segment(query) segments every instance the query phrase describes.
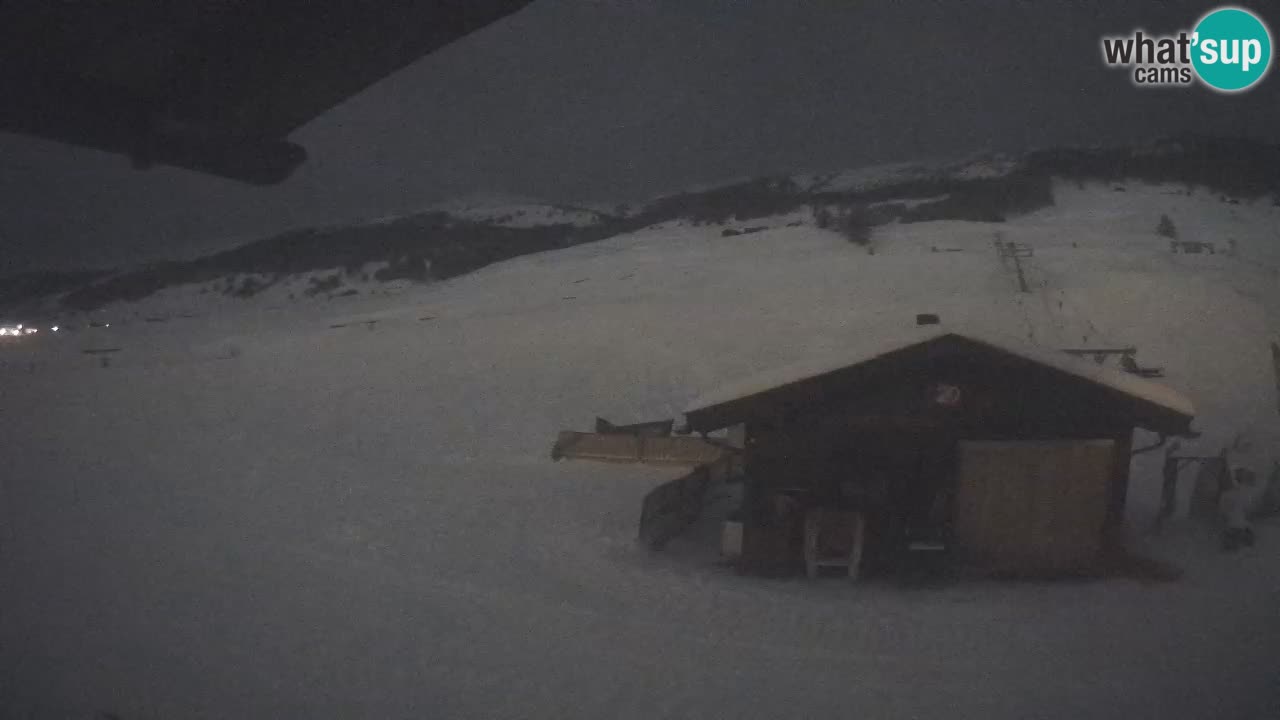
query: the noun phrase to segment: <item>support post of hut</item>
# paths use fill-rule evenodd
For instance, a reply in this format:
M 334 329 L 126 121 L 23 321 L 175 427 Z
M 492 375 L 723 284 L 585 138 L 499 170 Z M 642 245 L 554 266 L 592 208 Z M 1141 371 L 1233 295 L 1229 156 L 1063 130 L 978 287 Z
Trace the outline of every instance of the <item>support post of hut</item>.
M 1131 428 L 1115 434 L 1114 456 L 1109 488 L 1108 510 L 1104 530 L 1104 552 L 1109 553 L 1117 552 L 1123 549 L 1126 537 L 1125 511 L 1130 477 L 1132 442 L 1133 432 Z

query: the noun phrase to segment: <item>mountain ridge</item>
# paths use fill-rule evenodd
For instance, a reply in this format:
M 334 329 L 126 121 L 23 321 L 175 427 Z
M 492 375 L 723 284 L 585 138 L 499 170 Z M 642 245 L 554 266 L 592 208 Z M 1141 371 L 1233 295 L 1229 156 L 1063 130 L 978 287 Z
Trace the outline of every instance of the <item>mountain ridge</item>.
M 31 272 L 5 278 L 0 286 L 0 308 L 21 308 L 45 314 L 92 312 L 115 302 L 136 302 L 166 288 L 203 283 L 230 297 L 249 298 L 283 282 L 307 275 L 313 296 L 359 292 L 346 281 L 356 276 L 378 282 L 405 281 L 422 283 L 449 279 L 509 258 L 594 242 L 664 223 L 717 224 L 752 220 L 812 209 L 815 224 L 822 225 L 823 212 L 841 217 L 849 239 L 869 237 L 869 228 L 888 224 L 954 220 L 996 222 L 1054 204 L 1050 180 L 1057 178 L 1083 183 L 1135 180 L 1209 188 L 1227 202 L 1270 195 L 1280 205 L 1280 145 L 1244 139 L 1186 135 L 1131 146 L 1050 148 L 1017 153 L 988 153 L 945 163 L 902 163 L 832 172 L 768 176 L 668 194 L 634 207 L 620 205 L 611 212 L 567 204 L 535 203 L 525 198 L 474 198 L 442 203 L 420 212 L 343 224 L 286 231 L 192 260 L 159 262 L 117 271 Z

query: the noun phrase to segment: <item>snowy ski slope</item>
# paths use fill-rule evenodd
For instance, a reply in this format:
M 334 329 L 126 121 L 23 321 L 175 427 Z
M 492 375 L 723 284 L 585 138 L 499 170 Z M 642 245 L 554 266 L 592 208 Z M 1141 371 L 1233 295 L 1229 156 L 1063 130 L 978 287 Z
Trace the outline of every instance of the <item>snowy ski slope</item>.
M 1137 545 L 1186 569 L 1181 582 L 1153 587 L 1126 580 L 1049 584 L 968 583 L 930 591 L 739 577 L 714 563 L 715 514 L 661 556 L 633 544 L 640 499 L 671 470 L 550 462 L 547 453 L 558 429 L 586 429 L 596 414 L 621 422 L 675 416 L 694 398 L 725 382 L 859 344 L 860 337 L 911 325 L 917 312 L 938 312 L 948 325 L 1020 337 L 1045 347 L 1135 345 L 1140 364 L 1164 367 L 1168 384 L 1195 402 L 1203 438 L 1186 448 L 1214 452 L 1242 430 L 1274 449 L 1279 425 L 1269 347 L 1275 330 L 1280 209 L 1267 203 L 1230 205 L 1202 189 L 1187 197 L 1182 187 L 1057 185 L 1057 206 L 1002 224 L 942 222 L 878 227 L 874 254 L 790 217 L 748 223 L 768 230 L 723 238 L 720 227 L 671 225 L 554 252 L 516 258 L 447 282 L 325 301 L 260 297 L 198 309 L 198 316 L 85 330 L 8 349 L 0 357 L 0 503 L 0 717 L 84 717 L 107 710 L 126 718 L 684 718 L 688 717 L 1215 718 L 1280 716 L 1276 661 L 1280 638 L 1280 525 L 1263 525 L 1257 549 L 1222 556 L 1211 532 L 1185 520 L 1157 539 L 1145 535 L 1158 498 L 1158 459 L 1136 459 L 1129 517 Z M 1237 241 L 1237 255 L 1174 255 L 1152 229 L 1166 212 L 1186 240 Z M 1024 268 L 1031 292 L 1019 293 L 1015 273 L 992 250 L 994 233 L 1034 249 Z M 132 317 L 175 307 L 164 298 L 103 311 Z M 107 365 L 82 350 L 114 348 Z

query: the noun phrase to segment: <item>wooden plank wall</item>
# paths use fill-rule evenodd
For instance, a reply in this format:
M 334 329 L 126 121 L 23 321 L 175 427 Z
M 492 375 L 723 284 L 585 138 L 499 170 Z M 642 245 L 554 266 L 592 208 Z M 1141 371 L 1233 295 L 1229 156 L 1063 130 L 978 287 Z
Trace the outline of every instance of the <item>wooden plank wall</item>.
M 1036 574 L 1087 570 L 1097 562 L 1104 542 L 1104 529 L 1112 500 L 1111 483 L 1116 455 L 1115 441 L 1109 439 L 1080 441 L 960 442 L 960 476 L 955 512 L 956 541 L 963 556 L 969 562 L 1000 572 Z

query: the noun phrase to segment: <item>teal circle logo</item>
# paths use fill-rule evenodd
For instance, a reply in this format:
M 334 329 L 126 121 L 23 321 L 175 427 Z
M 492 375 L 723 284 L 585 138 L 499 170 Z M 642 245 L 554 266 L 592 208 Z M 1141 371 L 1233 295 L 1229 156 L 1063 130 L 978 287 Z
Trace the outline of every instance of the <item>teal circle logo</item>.
M 1194 29 L 1192 63 L 1200 79 L 1209 86 L 1222 92 L 1236 92 L 1246 90 L 1260 81 L 1268 71 L 1271 62 L 1272 46 L 1269 30 L 1261 19 L 1247 10 L 1226 6 L 1213 11 L 1204 16 Z

